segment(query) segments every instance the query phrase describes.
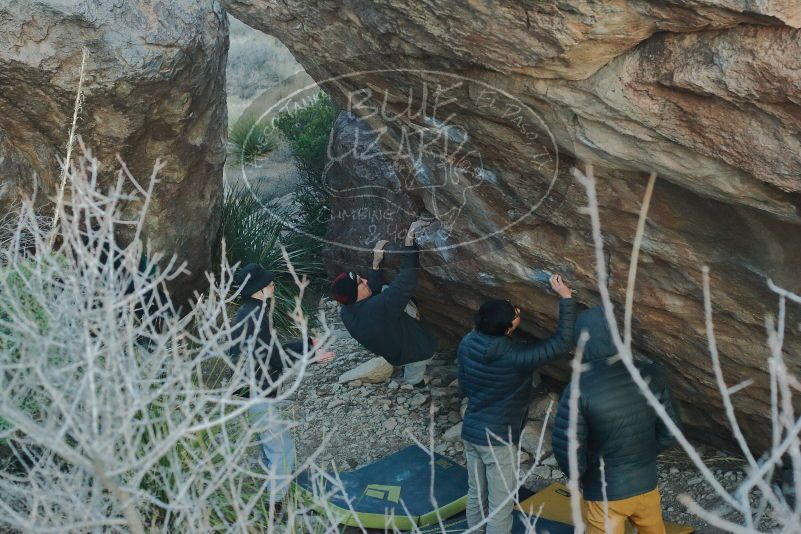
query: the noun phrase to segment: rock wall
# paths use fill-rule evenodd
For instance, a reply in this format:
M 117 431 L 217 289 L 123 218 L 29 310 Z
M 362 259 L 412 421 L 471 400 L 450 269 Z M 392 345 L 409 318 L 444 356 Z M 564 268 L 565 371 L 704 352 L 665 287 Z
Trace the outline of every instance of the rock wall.
M 203 270 L 209 267 L 220 216 L 227 125 L 225 101 L 225 70 L 228 41 L 228 18 L 217 0 L 199 3 L 188 0 L 81 1 L 69 2 L 50 0 L 38 2 L 4 2 L 0 9 L 0 206 L 4 211 L 22 195 L 30 195 L 38 179 L 38 201 L 43 205 L 53 201 L 60 177 L 59 157 L 64 158 L 79 78 L 82 50 L 86 47 L 85 92 L 77 132 L 102 164 L 101 172 L 107 181 L 119 167 L 118 154 L 138 180 L 147 180 L 158 157 L 165 162 L 150 210 L 145 236 L 158 251 L 184 259 L 193 274 L 176 282 L 173 294 L 181 301 L 203 280 Z
M 704 329 L 701 268 L 710 265 L 717 337 L 726 377 L 731 384 L 750 378 L 755 382 L 735 396 L 735 406 L 747 436 L 756 447 L 766 446 L 769 403 L 765 319 L 777 310 L 777 297 L 767 289 L 767 279 L 801 292 L 801 122 L 801 7 L 794 1 L 708 0 L 673 2 L 634 0 L 556 2 L 494 1 L 222 0 L 228 10 L 248 24 L 278 37 L 342 108 L 363 118 L 377 143 L 362 140 L 351 145 L 375 148 L 352 151 L 351 173 L 343 172 L 342 140 L 354 135 L 341 120 L 333 139 L 332 181 L 349 194 L 333 202 L 353 215 L 332 220 L 329 265 L 333 272 L 343 263 L 367 265 L 373 233 L 392 233 L 396 220 L 375 224 L 376 216 L 362 218 L 354 211 L 363 201 L 364 186 L 400 184 L 414 209 L 410 215 L 435 218 L 437 225 L 424 241 L 426 274 L 419 294 L 424 316 L 453 339 L 468 330 L 472 313 L 486 297 L 509 298 L 524 308 L 524 331 L 541 337 L 555 326 L 555 299 L 536 282 L 535 270 L 560 271 L 576 286 L 578 300 L 587 305 L 598 304 L 592 245 L 584 189 L 571 177 L 570 168 L 582 161 L 594 162 L 613 298 L 622 306 L 629 253 L 649 171 L 659 174 L 643 244 L 635 305 L 634 341 L 639 352 L 666 367 L 689 429 L 705 440 L 723 444 L 731 441 L 711 372 Z M 784 352 L 794 371 L 799 371 L 799 309 L 789 305 Z M 551 376 L 565 380 L 568 368 L 563 363 L 547 369 Z M 368 155 L 379 145 L 392 170 Z M 374 191 L 364 206 L 374 206 L 384 195 Z
M 369 125 L 352 113 L 341 111 L 336 120 L 329 141 L 329 164 L 326 170 L 323 183 L 330 196 L 331 210 L 326 238 L 329 242 L 323 249 L 323 260 L 333 278 L 343 269 L 362 269 L 371 265 L 371 250 L 379 239 L 389 240 L 386 250 L 384 266 L 396 266 L 400 260 L 391 253 L 402 241 L 409 226 L 416 218 L 418 210 L 413 197 L 401 181 L 403 177 L 395 168 L 393 160 L 385 155 L 378 144 L 378 139 Z

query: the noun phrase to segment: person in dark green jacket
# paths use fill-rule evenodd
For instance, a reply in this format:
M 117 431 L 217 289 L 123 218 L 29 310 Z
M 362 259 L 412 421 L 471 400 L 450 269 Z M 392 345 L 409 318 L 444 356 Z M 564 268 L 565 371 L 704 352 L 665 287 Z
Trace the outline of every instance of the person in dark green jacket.
M 507 497 L 517 489 L 516 468 L 516 450 L 526 418 L 531 396 L 533 371 L 569 353 L 573 344 L 573 330 L 575 319 L 575 304 L 571 290 L 557 274 L 550 277 L 551 288 L 560 296 L 558 329 L 549 339 L 533 343 L 526 343 L 510 337 L 520 324 L 520 309 L 505 300 L 486 301 L 475 315 L 475 328 L 462 339 L 457 350 L 459 386 L 468 399 L 461 434 L 464 444 L 468 473 L 467 521 L 469 526 L 487 534 L 510 534 L 512 526 L 513 501 Z M 490 516 L 483 527 L 479 527 L 486 516 Z
M 605 530 L 605 513 L 602 476 L 600 465 L 603 458 L 610 529 L 612 533 L 623 533 L 626 519 L 630 519 L 642 534 L 659 534 L 665 532 L 657 483 L 656 454 L 674 443 L 674 439 L 665 425 L 645 399 L 624 365 L 616 356 L 617 350 L 611 338 L 603 309 L 594 307 L 582 313 L 577 320 L 575 332 L 576 340 L 582 331 L 587 331 L 590 337 L 584 349 L 582 360 L 587 367 L 580 376 L 580 396 L 576 424 L 578 448 L 578 474 L 585 503 L 588 532 L 602 534 Z M 554 454 L 561 469 L 569 474 L 569 444 L 568 435 L 570 420 L 569 400 L 572 388 L 568 385 L 562 394 L 558 408 L 552 440 Z M 655 365 L 637 362 L 637 366 L 672 419 L 679 423 L 665 378 Z
M 379 267 L 386 241 L 381 241 L 376 248 L 373 268 L 366 279 L 351 271 L 342 273 L 332 283 L 330 295 L 342 305 L 340 315 L 344 325 L 352 337 L 367 349 L 384 358 L 393 366 L 404 366 L 404 380 L 411 385 L 422 385 L 427 362 L 431 359 L 437 348 L 437 339 L 429 327 L 421 321 L 415 306 L 410 301 L 417 287 L 419 264 L 419 250 L 414 242 L 416 233 L 427 224 L 419 221 L 412 224 L 407 234 L 399 273 L 391 284 L 382 288 Z

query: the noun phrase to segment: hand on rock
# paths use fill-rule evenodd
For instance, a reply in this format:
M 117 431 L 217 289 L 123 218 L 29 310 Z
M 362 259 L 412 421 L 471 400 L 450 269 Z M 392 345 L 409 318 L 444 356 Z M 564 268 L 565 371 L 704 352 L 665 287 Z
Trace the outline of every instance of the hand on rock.
M 568 285 L 563 281 L 562 277 L 558 274 L 553 274 L 550 279 L 551 288 L 562 298 L 572 298 L 572 291 Z
M 405 246 L 411 246 L 414 242 L 414 240 L 419 233 L 422 229 L 427 227 L 432 223 L 429 221 L 418 220 L 412 223 L 409 228 L 405 241 Z
M 374 255 L 373 260 L 373 269 L 378 269 L 378 268 L 384 257 L 384 249 L 388 242 L 387 240 L 380 240 L 375 246 L 373 250 Z

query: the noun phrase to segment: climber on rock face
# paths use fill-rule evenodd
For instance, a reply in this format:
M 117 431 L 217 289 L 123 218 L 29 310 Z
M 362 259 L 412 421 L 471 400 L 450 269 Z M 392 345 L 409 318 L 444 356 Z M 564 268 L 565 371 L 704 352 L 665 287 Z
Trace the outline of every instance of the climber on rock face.
M 549 339 L 533 343 L 527 343 L 510 338 L 521 322 L 521 310 L 506 300 L 491 300 L 484 303 L 475 315 L 475 328 L 462 339 L 457 350 L 459 386 L 468 399 L 461 432 L 468 472 L 467 520 L 471 529 L 488 534 L 511 534 L 513 519 L 513 500 L 507 497 L 517 490 L 517 448 L 526 419 L 531 396 L 533 370 L 569 353 L 572 348 L 575 308 L 571 290 L 556 273 L 549 278 L 550 286 L 560 296 L 558 329 Z
M 342 305 L 340 313 L 344 325 L 353 338 L 367 349 L 384 358 L 393 365 L 404 367 L 404 381 L 415 386 L 424 386 L 425 369 L 437 348 L 437 339 L 430 329 L 422 322 L 416 306 L 411 299 L 417 285 L 419 262 L 419 250 L 415 241 L 417 233 L 429 223 L 418 221 L 409 226 L 404 245 L 400 271 L 392 283 L 383 287 L 379 268 L 387 241 L 381 241 L 375 246 L 373 265 L 366 279 L 351 271 L 342 273 L 332 282 L 330 295 Z

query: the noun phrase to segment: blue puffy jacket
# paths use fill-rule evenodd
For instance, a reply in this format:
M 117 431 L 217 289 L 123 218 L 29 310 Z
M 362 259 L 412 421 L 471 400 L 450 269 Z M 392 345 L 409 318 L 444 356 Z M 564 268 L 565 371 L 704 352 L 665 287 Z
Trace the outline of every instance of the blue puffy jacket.
M 461 435 L 462 439 L 471 443 L 483 446 L 501 444 L 494 436 L 518 444 L 531 398 L 532 378 L 533 370 L 567 354 L 572 348 L 573 333 L 575 318 L 575 300 L 571 299 L 560 299 L 559 324 L 556 333 L 546 340 L 533 343 L 526 343 L 514 340 L 507 336 L 491 336 L 473 330 L 462 339 L 457 351 L 460 387 L 468 399 Z
M 603 501 L 600 461 L 603 457 L 607 496 L 609 500 L 621 500 L 648 492 L 657 487 L 656 459 L 658 452 L 674 443 L 674 438 L 641 393 L 623 363 L 615 358 L 617 351 L 609 332 L 602 308 L 594 308 L 581 313 L 576 324 L 576 336 L 586 330 L 590 336 L 583 353 L 583 361 L 587 366 L 580 377 L 580 397 L 576 423 L 578 472 L 584 498 L 590 501 Z M 569 473 L 569 443 L 568 436 L 570 421 L 569 400 L 571 389 L 569 384 L 563 392 L 557 412 L 552 441 L 555 456 L 563 472 Z M 664 377 L 655 365 L 637 362 L 636 365 L 671 418 L 678 423 L 678 418 Z

